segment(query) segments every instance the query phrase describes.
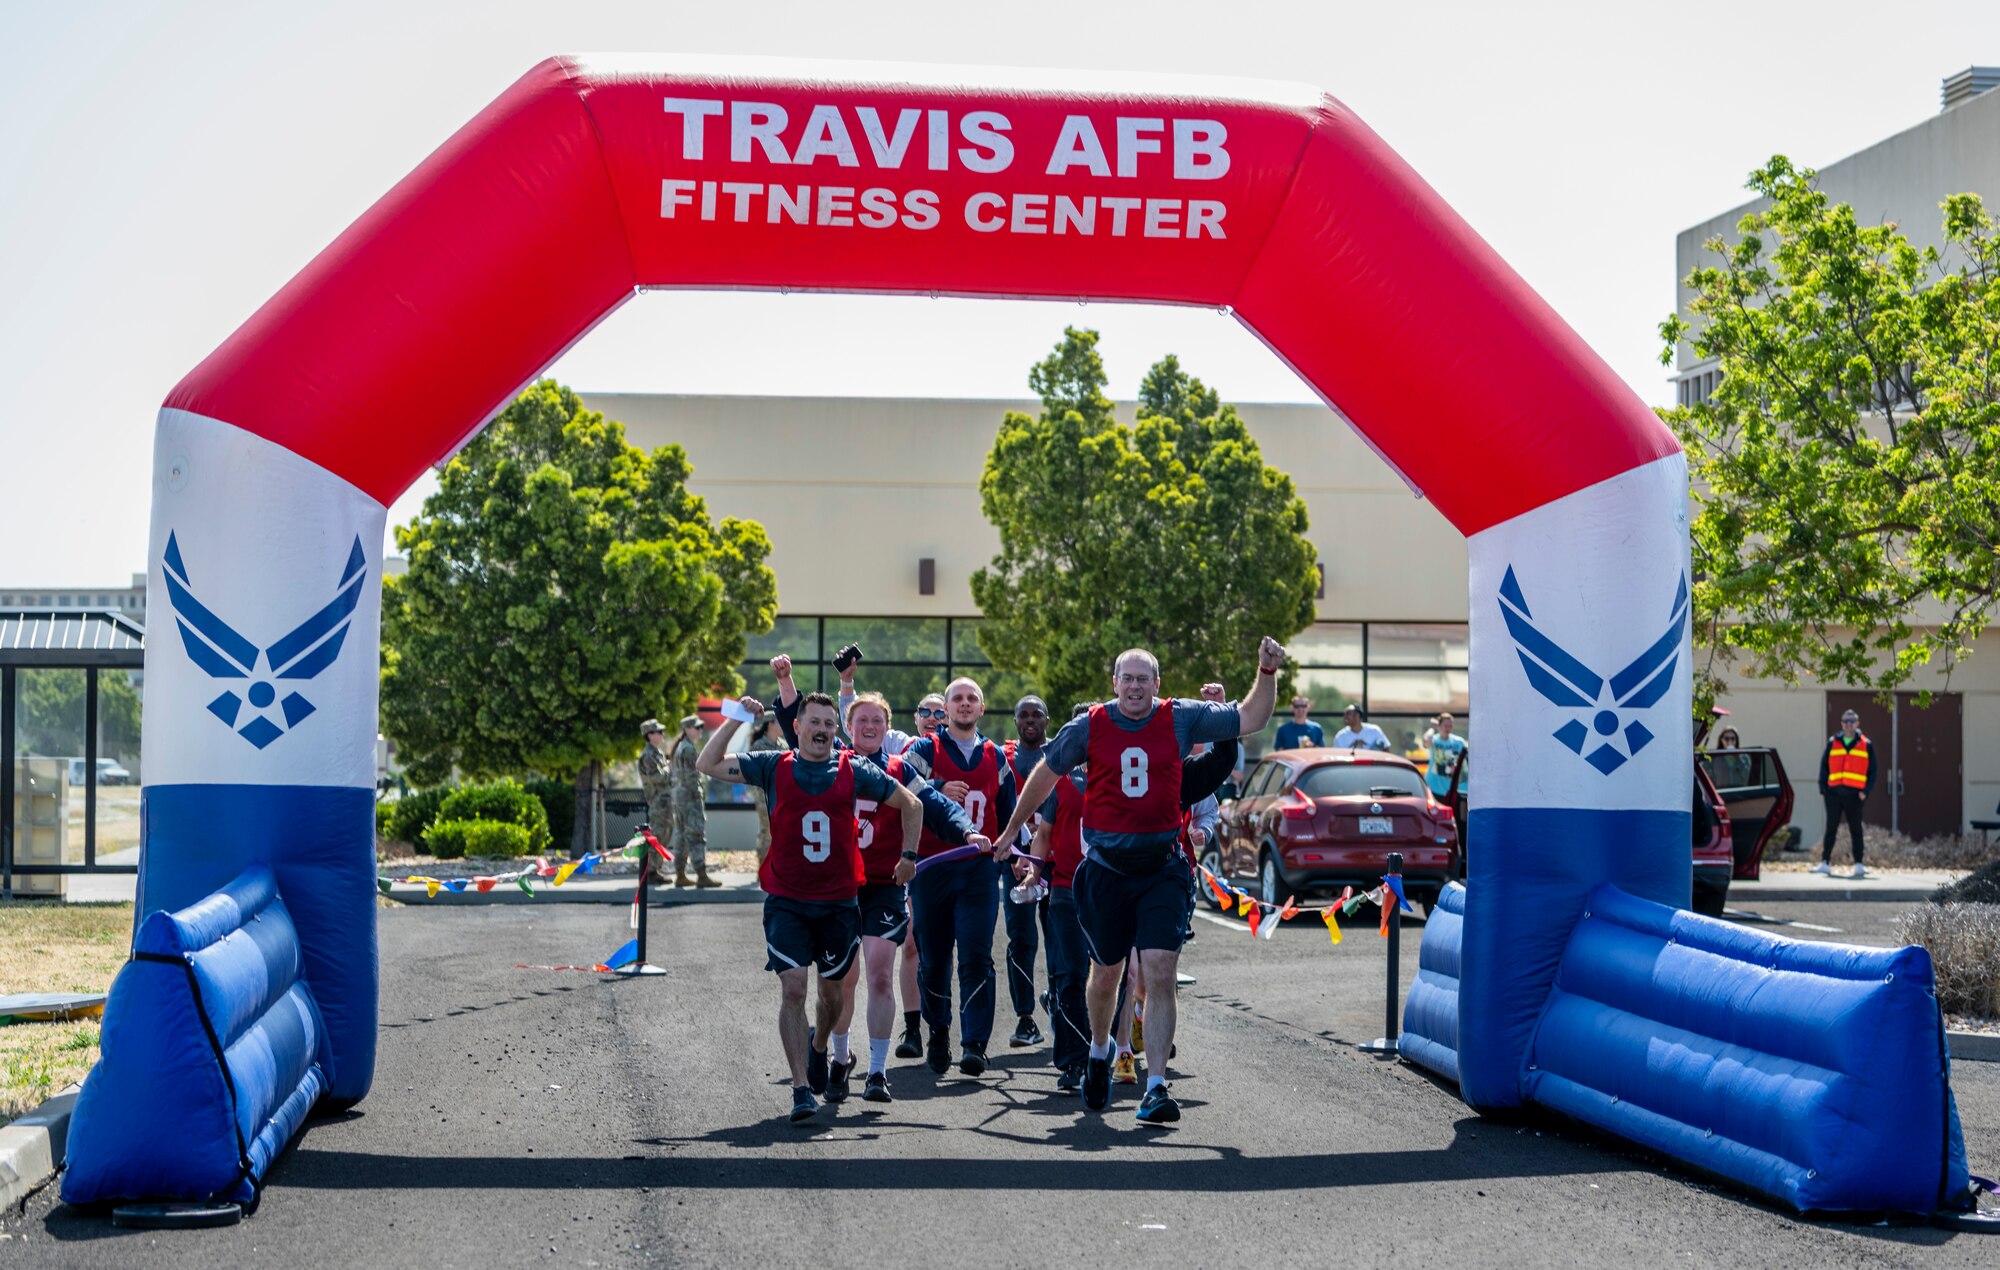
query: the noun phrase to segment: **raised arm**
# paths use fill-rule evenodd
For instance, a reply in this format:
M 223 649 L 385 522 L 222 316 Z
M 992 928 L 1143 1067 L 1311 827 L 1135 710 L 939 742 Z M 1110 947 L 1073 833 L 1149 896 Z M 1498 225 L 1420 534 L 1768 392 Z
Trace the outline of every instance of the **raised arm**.
M 1240 735 L 1246 737 L 1260 733 L 1269 721 L 1274 707 L 1277 672 L 1283 665 L 1286 657 L 1286 650 L 1272 637 L 1267 636 L 1262 639 L 1259 650 L 1259 667 L 1253 687 L 1238 707 L 1241 728 Z
M 1016 794 L 1014 808 L 1001 832 L 995 836 L 995 843 L 1005 844 L 1015 842 L 1022 830 L 1052 792 L 1059 777 L 1044 761 L 1038 761 L 1021 788 Z
M 740 782 L 742 778 L 737 756 L 727 752 L 729 743 L 741 724 L 735 719 L 724 717 L 720 725 L 708 738 L 696 761 L 696 770 L 711 778 Z M 756 697 L 747 694 L 738 699 L 740 706 L 754 718 L 761 716 L 764 706 Z
M 781 707 L 794 705 L 800 695 L 796 687 L 792 672 L 792 662 L 788 655 L 781 654 L 772 658 L 769 664 L 779 688 L 779 703 Z

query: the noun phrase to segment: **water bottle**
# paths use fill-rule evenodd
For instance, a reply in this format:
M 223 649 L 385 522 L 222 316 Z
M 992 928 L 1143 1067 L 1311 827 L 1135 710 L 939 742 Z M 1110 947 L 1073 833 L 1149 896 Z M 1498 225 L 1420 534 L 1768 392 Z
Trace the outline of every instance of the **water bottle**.
M 1031 904 L 1039 902 L 1049 891 L 1049 884 L 1038 877 L 1033 883 L 1017 883 L 1010 891 L 1011 902 L 1015 904 Z

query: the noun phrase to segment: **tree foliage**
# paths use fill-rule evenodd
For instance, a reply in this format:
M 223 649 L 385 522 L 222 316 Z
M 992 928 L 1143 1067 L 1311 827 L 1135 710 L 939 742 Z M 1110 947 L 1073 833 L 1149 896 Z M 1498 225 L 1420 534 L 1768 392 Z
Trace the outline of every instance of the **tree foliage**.
M 686 714 L 704 692 L 735 691 L 747 636 L 770 629 L 776 609 L 776 578 L 764 563 L 771 543 L 758 523 L 733 519 L 712 524 L 703 501 L 686 490 L 692 466 L 677 443 L 646 452 L 627 444 L 622 425 L 584 407 L 574 393 L 550 380 L 531 386 L 448 464 L 416 520 L 395 532 L 409 571 L 385 582 L 381 718 L 415 784 L 440 782 L 454 769 L 476 778 L 533 771 L 569 777 L 637 754 L 641 719 Z
M 80 758 L 86 751 L 87 670 L 77 668 L 22 667 L 17 673 L 16 742 L 19 753 Z M 99 672 L 99 752 L 101 757 L 129 757 L 138 755 L 141 738 L 141 699 L 128 671 L 104 670 Z
M 1931 662 L 1949 672 L 1988 620 L 2000 585 L 2000 436 L 1995 347 L 2000 338 L 2000 239 L 1978 196 L 1958 194 L 1942 203 L 1945 249 L 1914 248 L 1894 224 L 1866 225 L 1818 189 L 1815 175 L 1778 156 L 1752 175 L 1749 185 L 1767 205 L 1741 219 L 1738 241 L 1710 240 L 1712 262 L 1690 275 L 1692 322 L 1672 317 L 1661 325 L 1667 363 L 1682 339 L 1721 365 L 1720 385 L 1707 401 L 1664 412 L 1688 450 L 1697 511 L 1692 527 L 1697 635 L 1711 651 L 1696 696 L 1712 700 L 1725 667 L 1740 658 L 1751 673 L 1795 683 L 1802 675 L 1888 691 Z
M 1031 674 L 1055 709 L 1105 694 L 1111 659 L 1126 647 L 1147 646 L 1160 658 L 1167 693 L 1190 696 L 1207 679 L 1242 685 L 1260 635 L 1287 638 L 1312 622 L 1318 580 L 1315 551 L 1305 536 L 1308 515 L 1287 474 L 1267 466 L 1237 412 L 1169 355 L 1153 366 L 1142 384 L 1135 422 L 1127 426 L 1115 418 L 1094 331 L 1073 329 L 1029 377 L 1044 406 L 1039 416 L 1006 414 L 980 481 L 983 511 L 999 531 L 1002 552 L 972 577 L 972 593 L 984 615 L 978 642 L 997 668 Z

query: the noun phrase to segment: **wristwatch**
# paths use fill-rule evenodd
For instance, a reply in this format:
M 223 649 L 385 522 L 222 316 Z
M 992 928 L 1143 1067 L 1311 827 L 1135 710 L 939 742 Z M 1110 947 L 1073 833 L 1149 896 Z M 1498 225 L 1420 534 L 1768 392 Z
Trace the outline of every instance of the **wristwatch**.
M 910 850 L 904 850 L 901 854 L 901 859 L 912 861 L 917 861 L 921 858 L 916 851 Z

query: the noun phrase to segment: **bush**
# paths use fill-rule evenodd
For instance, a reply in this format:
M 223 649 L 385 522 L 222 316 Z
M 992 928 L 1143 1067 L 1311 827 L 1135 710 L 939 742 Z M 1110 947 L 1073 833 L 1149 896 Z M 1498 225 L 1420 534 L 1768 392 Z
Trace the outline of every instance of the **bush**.
M 388 831 L 395 804 L 390 802 L 376 802 L 375 807 L 375 834 L 378 844 L 388 839 Z
M 572 838 L 575 820 L 575 788 L 573 783 L 545 778 L 537 778 L 526 781 L 524 787 L 542 803 L 552 841 L 567 846 Z
M 387 805 L 390 809 L 382 836 L 390 841 L 416 845 L 423 842 L 425 832 L 439 817 L 439 810 L 445 798 L 454 791 L 448 785 L 427 790 L 407 792 L 397 801 Z
M 1976 1016 L 2000 1016 L 2000 905 L 1972 903 L 1928 904 L 1905 915 L 1899 925 L 1899 936 L 1906 942 L 1921 945 L 1930 952 L 1935 971 L 1936 998 L 1946 1013 Z
M 547 851 L 551 842 L 549 821 L 541 800 L 530 793 L 517 781 L 506 779 L 489 785 L 467 786 L 451 792 L 443 801 L 436 814 L 439 821 L 483 821 L 513 824 L 522 828 L 528 836 L 530 852 Z
M 1933 904 L 1950 903 L 2000 905 L 2000 860 L 1985 865 L 1959 881 L 1938 889 L 1930 898 Z
M 1936 835 L 1919 839 L 1871 825 L 1866 830 L 1865 854 L 1867 866 L 1958 871 L 1974 869 L 1992 858 L 1992 848 L 1983 846 L 1978 833 Z M 1843 828 L 1836 840 L 1835 863 L 1845 862 L 1851 857 L 1848 833 Z
M 532 854 L 529 831 L 520 825 L 491 820 L 439 820 L 426 831 L 425 844 L 430 853 L 440 859 L 456 859 L 468 856 L 487 857 L 517 857 Z

